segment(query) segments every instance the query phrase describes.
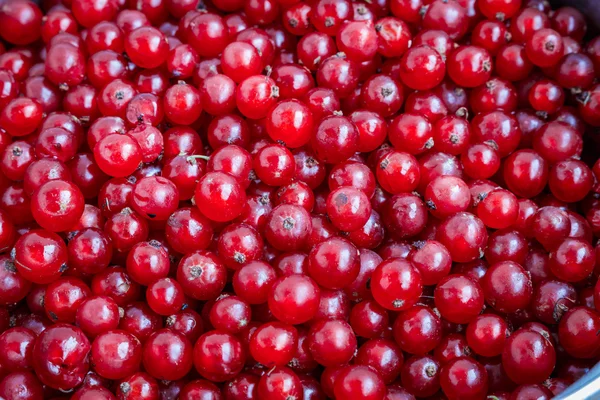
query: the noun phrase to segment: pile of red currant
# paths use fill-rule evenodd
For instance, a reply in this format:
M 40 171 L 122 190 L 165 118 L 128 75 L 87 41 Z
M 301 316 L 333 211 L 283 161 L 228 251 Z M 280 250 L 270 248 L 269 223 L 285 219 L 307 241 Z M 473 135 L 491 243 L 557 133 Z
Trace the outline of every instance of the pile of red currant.
M 45 0 L 0 0 L 0 398 L 4 400 L 72 399 L 77 400 L 545 400 L 562 392 L 600 361 L 600 108 L 600 42 L 580 12 L 570 6 L 552 10 L 545 0 Z

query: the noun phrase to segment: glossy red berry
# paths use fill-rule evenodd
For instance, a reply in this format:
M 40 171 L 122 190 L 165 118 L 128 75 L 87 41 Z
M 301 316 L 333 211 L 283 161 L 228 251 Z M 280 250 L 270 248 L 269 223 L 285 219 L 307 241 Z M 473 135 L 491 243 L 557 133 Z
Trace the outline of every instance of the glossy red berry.
M 490 192 L 476 206 L 477 215 L 487 227 L 497 229 L 507 228 L 515 223 L 518 216 L 518 210 L 519 210 L 517 198 L 509 191 L 502 189 L 497 189 Z
M 104 20 L 112 20 L 117 14 L 119 7 L 118 1 L 114 0 L 111 0 L 107 2 L 103 2 L 98 0 L 91 0 L 89 1 L 74 1 L 72 5 L 72 11 L 74 16 L 81 25 L 90 28 Z
M 81 49 L 71 44 L 65 42 L 52 45 L 48 50 L 45 63 L 45 75 L 54 84 L 65 89 L 70 87 L 74 87 L 82 82 L 85 76 L 86 68 L 84 55 Z
M 271 211 L 267 217 L 264 234 L 267 241 L 275 248 L 282 251 L 292 251 L 300 249 L 306 244 L 312 229 L 312 222 L 309 213 L 302 207 L 291 204 L 280 204 Z
M 263 252 L 263 241 L 258 232 L 250 226 L 245 224 L 232 224 L 222 231 L 217 243 L 217 249 L 220 257 L 226 266 L 232 269 L 237 270 L 242 266 L 254 260 L 261 259 Z
M 63 241 L 57 234 L 39 229 L 37 230 L 32 230 L 21 236 L 15 245 L 14 252 L 15 265 L 18 271 L 23 277 L 32 282 L 40 284 L 47 284 L 57 279 L 67 268 L 67 248 Z
M 185 302 L 185 298 L 182 286 L 174 279 L 166 277 L 168 278 L 161 278 L 155 281 L 148 286 L 146 292 L 146 300 L 151 309 L 157 314 L 165 316 L 175 314 L 181 310 Z
M 145 370 L 156 379 L 175 380 L 183 378 L 192 368 L 193 358 L 192 345 L 185 336 L 172 330 L 166 329 L 162 329 L 154 332 L 146 341 L 143 346 L 142 361 Z
M 203 176 L 198 183 L 195 193 L 194 199 L 200 211 L 208 218 L 215 221 L 229 221 L 235 218 L 242 212 L 246 199 L 246 195 L 238 181 L 231 176 L 221 172 L 210 172 Z
M 0 35 L 3 39 L 12 44 L 17 45 L 27 45 L 36 41 L 41 36 L 42 18 L 42 13 L 35 3 L 28 1 L 12 3 L 4 5 L 0 17 L 0 23 L 2 27 Z
M 283 366 L 289 363 L 296 354 L 296 348 L 298 340 L 298 332 L 293 326 L 277 322 L 269 322 L 258 327 L 251 337 L 249 348 L 250 353 L 255 360 L 266 366 Z
M 111 298 L 104 296 L 89 296 L 79 304 L 75 318 L 76 323 L 88 337 L 93 338 L 100 334 L 118 328 L 120 317 L 120 312 L 118 306 Z
M 400 313 L 394 322 L 393 329 L 394 338 L 402 350 L 411 354 L 423 355 L 434 349 L 439 343 L 442 338 L 442 323 L 439 317 L 430 308 L 423 306 L 416 306 Z
M 460 39 L 466 32 L 468 27 L 467 10 L 459 2 L 451 0 L 450 1 L 436 0 L 428 8 L 423 17 L 423 27 L 426 29 L 439 29 L 445 32 L 453 39 Z
M 405 23 L 406 19 L 390 17 L 386 17 L 379 20 L 375 23 L 375 29 L 377 33 L 379 41 L 377 52 L 386 57 L 400 57 L 408 50 L 412 36 L 408 25 Z
M 132 138 L 126 135 L 110 134 L 98 142 L 94 150 L 94 155 L 96 162 L 102 171 L 111 176 L 118 177 L 124 177 L 133 173 L 142 161 L 142 152 L 137 142 Z
M 547 206 L 539 209 L 537 211 L 533 217 L 531 224 L 533 235 L 540 244 L 547 250 L 552 250 L 555 248 L 569 235 L 571 227 L 571 222 L 566 213 L 559 208 L 554 206 Z
M 306 322 L 312 319 L 315 315 L 318 309 L 320 297 L 320 290 L 316 283 L 309 277 L 295 274 L 280 279 L 273 284 L 268 300 L 268 305 L 270 310 L 277 319 L 283 322 L 291 324 L 298 324 Z
M 316 76 L 318 86 L 331 89 L 341 98 L 349 96 L 356 88 L 358 84 L 360 71 L 357 63 L 349 59 L 342 53 L 338 53 L 327 58 L 319 64 Z
M 509 329 L 505 320 L 498 316 L 493 314 L 483 314 L 471 321 L 467 327 L 466 334 L 466 339 L 469 346 L 476 354 L 488 357 L 496 356 L 501 354 L 507 337 L 509 336 Z
M 549 67 L 555 65 L 563 55 L 563 41 L 560 35 L 555 31 L 551 29 L 542 29 L 535 32 L 526 42 L 525 49 L 528 57 L 531 61 L 534 64 L 541 67 Z
M 384 382 L 376 371 L 366 366 L 350 366 L 345 368 L 336 379 L 334 389 L 335 396 L 339 398 L 353 398 L 355 397 L 367 400 L 376 400 L 383 399 L 384 393 L 386 392 Z
M 129 376 L 138 370 L 142 359 L 142 346 L 138 339 L 131 334 L 124 331 L 117 330 L 113 330 L 97 336 L 92 344 L 91 353 L 91 362 L 93 363 L 95 371 L 101 376 L 108 379 L 122 379 Z
M 519 196 L 528 198 L 533 197 L 540 193 L 546 185 L 548 180 L 548 163 L 541 155 L 534 151 L 524 149 L 517 151 L 509 156 L 504 163 L 504 171 L 503 176 L 509 190 Z
M 457 274 L 447 276 L 438 283 L 434 292 L 434 298 L 435 304 L 443 318 L 451 322 L 458 323 L 468 323 L 474 319 L 482 310 L 484 305 L 484 293 L 480 285 L 466 276 Z
M 394 236 L 401 239 L 414 236 L 422 232 L 426 225 L 428 219 L 427 208 L 425 204 L 420 198 L 413 194 L 408 194 L 402 193 L 393 196 L 383 207 L 383 221 L 385 225 Z
M 283 186 L 292 182 L 295 172 L 295 164 L 292 153 L 284 146 L 273 144 L 265 146 L 258 151 L 254 157 L 253 167 L 256 174 L 261 181 L 271 186 Z
M 283 142 L 288 148 L 296 148 L 308 143 L 311 137 L 313 128 L 314 120 L 312 112 L 307 105 L 297 100 L 291 99 L 281 101 L 269 111 L 266 121 L 266 129 L 268 134 L 274 141 Z
M 118 305 L 122 307 L 138 299 L 140 294 L 140 288 L 138 284 L 131 280 L 124 269 L 120 267 L 114 266 L 102 271 L 94 276 L 91 283 L 91 288 L 94 295 L 108 296 L 112 298 Z
M 410 192 L 416 189 L 420 179 L 420 172 L 417 160 L 410 154 L 395 150 L 391 150 L 378 160 L 376 171 L 377 180 L 383 189 L 393 194 L 404 193 Z
M 349 59 L 358 62 L 366 61 L 372 58 L 377 51 L 378 46 L 377 41 L 377 34 L 375 28 L 372 23 L 361 21 L 344 22 L 341 27 L 336 36 L 336 43 L 340 51 L 344 52 Z
M 210 309 L 209 316 L 210 322 L 214 328 L 224 332 L 234 333 L 238 333 L 247 327 L 251 319 L 251 312 L 249 304 L 248 304 L 236 296 L 228 296 L 217 299 Z
M 44 298 L 44 307 L 47 315 L 52 321 L 59 322 L 73 323 L 75 321 L 77 309 L 84 300 L 91 295 L 91 290 L 84 282 L 79 279 L 71 277 L 62 277 L 47 286 Z
M 549 268 L 553 275 L 566 282 L 575 282 L 580 281 L 588 277 L 593 270 L 595 263 L 594 254 L 592 250 L 592 246 L 584 240 L 572 238 L 566 238 L 550 253 Z
M 450 361 L 442 367 L 440 374 L 440 384 L 445 395 L 450 399 L 474 398 L 473 399 L 485 398 L 488 388 L 488 377 L 485 368 L 477 361 L 469 357 L 459 357 Z
M 403 387 L 407 389 L 409 393 L 414 394 L 420 397 L 431 396 L 440 390 L 440 365 L 432 356 L 413 356 L 404 363 L 401 373 L 401 382 Z
M 355 336 L 349 324 L 340 320 L 321 320 L 313 324 L 310 329 L 308 339 L 309 349 L 315 360 L 320 364 L 326 366 L 330 366 L 342 364 L 348 362 L 352 357 L 356 349 L 357 344 Z
M 521 2 L 514 0 L 505 1 L 491 0 L 481 0 L 477 2 L 477 4 L 479 9 L 487 18 L 492 19 L 497 19 L 502 20 L 511 18 L 518 12 Z
M 582 200 L 592 187 L 593 181 L 589 167 L 583 162 L 576 160 L 566 160 L 559 162 L 552 166 L 549 174 L 548 185 L 553 195 L 559 200 L 571 203 Z
M 202 300 L 208 300 L 216 298 L 221 292 L 225 286 L 227 278 L 227 273 L 226 268 L 216 255 L 208 251 L 201 250 L 187 254 L 181 259 L 178 266 L 176 275 L 177 281 L 182 287 L 185 294 L 195 299 Z
M 236 337 L 227 333 L 216 331 L 211 331 L 202 335 L 194 345 L 193 356 L 194 365 L 199 374 L 212 381 L 219 382 L 227 381 L 235 376 L 242 370 L 246 357 L 246 351 L 241 341 Z
M 349 186 L 341 186 L 330 193 L 327 200 L 327 212 L 330 219 L 337 228 L 344 231 L 354 231 L 362 227 L 367 221 L 371 213 L 371 205 L 367 196 L 361 191 Z
M 66 324 L 57 324 L 43 331 L 38 337 L 33 349 L 33 368 L 41 382 L 53 388 L 64 390 L 70 390 L 80 385 L 89 369 L 89 354 L 91 347 L 90 343 L 85 335 L 79 328 Z
M 3 346 L 5 350 L 0 356 L 0 360 L 3 364 L 3 368 L 8 372 L 26 371 L 32 368 L 33 347 L 37 338 L 34 332 L 26 328 L 20 327 L 15 327 L 7 330 L 0 335 L 0 342 Z
M 263 375 L 260 379 L 257 386 L 257 393 L 260 397 L 276 399 L 301 398 L 303 397 L 303 390 L 301 381 L 295 373 L 290 369 L 286 367 L 279 367 L 274 369 L 271 373 Z
M 168 56 L 169 47 L 165 37 L 158 29 L 148 26 L 144 26 L 136 29 L 127 34 L 125 38 L 124 45 L 125 50 L 129 58 L 136 64 L 144 68 L 154 68 L 159 66 L 165 62 Z
M 247 78 L 240 83 L 236 90 L 236 104 L 240 113 L 249 118 L 256 119 L 264 118 L 272 107 L 276 104 L 279 96 L 279 89 L 271 78 L 260 75 L 254 75 Z
M 460 212 L 448 218 L 437 228 L 436 239 L 440 242 L 447 248 L 455 262 L 469 262 L 481 257 L 483 255 L 488 238 L 484 223 L 479 218 L 472 214 L 465 212 Z
M 16 303 L 22 300 L 27 296 L 31 289 L 31 283 L 18 272 L 14 261 L 7 256 L 2 256 L 0 259 L 0 275 L 2 284 L 0 286 L 0 303 L 6 305 Z
M 492 71 L 492 58 L 488 51 L 482 48 L 475 46 L 465 46 L 457 49 L 451 54 L 447 61 L 447 66 L 448 74 L 453 81 L 458 85 L 464 87 L 475 87 L 486 83 L 490 78 Z
M 439 218 L 443 218 L 461 211 L 466 211 L 471 202 L 470 193 L 468 186 L 462 179 L 451 176 L 440 176 L 431 181 L 427 186 L 425 193 L 425 202 L 432 215 Z
M 391 259 L 383 262 L 376 268 L 371 277 L 371 288 L 373 296 L 380 305 L 387 309 L 397 311 L 406 310 L 416 303 L 422 292 L 422 284 L 420 272 L 408 261 L 399 259 Z
M 511 380 L 519 384 L 536 383 L 541 382 L 549 377 L 554 368 L 555 364 L 556 356 L 554 348 L 550 341 L 539 333 L 531 330 L 522 329 L 512 334 L 507 340 L 502 355 L 502 361 L 504 369 Z
M 325 118 L 319 123 L 313 136 L 311 142 L 312 147 L 318 159 L 326 163 L 338 163 L 346 160 L 352 156 L 358 149 L 359 135 L 355 125 L 346 117 L 333 115 Z
M 439 53 L 435 50 L 428 46 L 422 45 L 409 49 L 402 58 L 399 71 L 402 82 L 407 86 L 413 89 L 420 90 L 425 90 L 430 89 L 436 86 L 442 81 L 446 71 L 445 63 Z
M 525 270 L 518 264 L 514 262 L 507 261 L 496 263 L 490 267 L 481 281 L 482 287 L 487 303 L 500 312 L 508 313 L 515 312 L 526 307 L 530 302 L 533 290 L 531 280 Z
M 83 196 L 79 188 L 70 182 L 59 180 L 53 180 L 42 185 L 34 194 L 32 200 L 32 213 L 38 224 L 42 227 L 50 231 L 56 232 L 68 230 L 73 227 L 82 215 L 84 208 L 84 201 Z
M 179 202 L 179 193 L 174 183 L 165 178 L 152 176 L 143 178 L 137 182 L 134 186 L 132 194 L 132 205 L 135 211 L 142 216 L 152 220 L 165 220 L 177 209 Z
M 176 211 L 168 218 L 165 230 L 166 239 L 170 246 L 176 251 L 180 253 L 186 253 L 208 248 L 213 235 L 213 229 L 208 219 L 196 208 L 188 207 L 181 208 Z
M 561 319 L 558 330 L 558 338 L 561 344 L 569 355 L 580 358 L 587 358 L 594 357 L 598 352 L 600 340 L 594 332 L 600 323 L 600 317 L 597 312 L 585 307 L 576 307 L 567 312 Z

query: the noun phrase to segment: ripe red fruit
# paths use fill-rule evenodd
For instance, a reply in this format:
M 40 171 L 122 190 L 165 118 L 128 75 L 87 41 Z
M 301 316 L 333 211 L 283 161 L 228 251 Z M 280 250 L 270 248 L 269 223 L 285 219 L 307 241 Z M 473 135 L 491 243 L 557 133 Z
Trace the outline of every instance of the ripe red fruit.
M 339 50 L 345 53 L 347 57 L 351 60 L 358 62 L 368 61 L 374 56 L 377 51 L 378 46 L 377 41 L 377 33 L 372 23 L 364 21 L 353 21 L 349 22 L 345 22 L 337 33 L 336 38 L 336 42 Z
M 260 75 L 255 75 L 247 78 L 240 83 L 236 91 L 236 104 L 241 114 L 249 118 L 256 119 L 264 118 L 272 107 L 276 104 L 279 96 L 279 89 L 271 78 Z
M 434 298 L 435 304 L 443 318 L 454 323 L 468 323 L 474 319 L 481 311 L 484 305 L 484 294 L 479 283 L 472 280 L 467 276 L 458 274 L 448 276 L 439 282 L 434 292 Z
M 20 274 L 29 281 L 40 284 L 47 284 L 57 279 L 67 268 L 67 248 L 61 237 L 52 232 L 38 229 L 29 231 L 20 237 L 17 241 L 14 248 L 14 255 L 15 265 Z
M 413 89 L 420 90 L 425 90 L 430 89 L 436 86 L 443 80 L 446 70 L 445 64 L 440 54 L 429 46 L 422 45 L 409 49 L 402 58 L 399 71 L 400 77 L 405 85 Z
M 268 300 L 268 305 L 269 309 L 277 319 L 283 322 L 295 325 L 309 321 L 315 316 L 319 305 L 320 297 L 320 290 L 316 283 L 308 276 L 298 275 L 294 274 L 280 279 L 273 284 Z
M 340 320 L 321 320 L 312 324 L 308 336 L 308 344 L 310 352 L 316 361 L 323 366 L 332 366 L 347 363 L 353 356 L 356 350 L 357 344 L 356 338 L 350 326 L 347 322 Z
M 357 151 L 359 142 L 359 134 L 354 124 L 346 117 L 333 115 L 325 118 L 318 125 L 312 138 L 311 145 L 318 159 L 326 163 L 338 163 L 347 160 Z
M 418 270 L 408 261 L 400 259 L 391 259 L 383 262 L 376 268 L 371 277 L 371 288 L 374 299 L 382 306 L 387 309 L 395 311 L 399 311 L 408 309 L 414 305 L 422 294 L 422 285 L 421 276 Z
M 243 189 L 237 180 L 230 175 L 220 172 L 209 172 L 201 178 L 195 190 L 194 200 L 200 211 L 208 218 L 214 221 L 229 221 L 237 217 L 242 211 L 246 201 L 246 195 Z
M 191 369 L 193 361 L 192 345 L 184 335 L 169 329 L 157 330 L 148 337 L 143 347 L 142 362 L 145 370 L 152 376 L 157 379 L 166 380 L 175 380 L 180 379 L 186 375 Z
M 572 238 L 567 238 L 554 249 L 550 254 L 550 258 L 549 267 L 553 274 L 560 279 L 567 282 L 578 282 L 588 277 L 593 271 L 595 263 L 594 253 L 591 245 L 584 240 Z
M 449 399 L 454 399 L 471 398 L 475 399 L 484 397 L 488 389 L 488 375 L 486 369 L 477 361 L 469 357 L 459 357 L 450 361 L 442 367 L 440 375 L 440 383 L 443 391 Z
M 346 286 L 355 280 L 359 272 L 360 265 L 358 249 L 347 240 L 342 238 L 333 237 L 322 242 L 313 247 L 309 255 L 308 264 L 308 274 L 322 287 L 330 289 L 340 289 Z
M 309 400 L 326 399 L 405 400 L 415 398 L 462 400 L 552 398 L 585 374 L 600 355 L 600 244 L 600 167 L 596 129 L 600 124 L 600 42 L 583 13 L 570 6 L 554 9 L 544 0 L 211 0 L 0 0 L 0 399 L 62 397 L 78 400 L 222 399 Z
M 28 1 L 19 1 L 4 4 L 0 13 L 0 27 L 1 25 L 0 35 L 3 39 L 12 44 L 21 46 L 30 44 L 38 40 L 41 34 L 43 16 L 38 6 L 34 2 Z
M 273 369 L 272 373 L 263 375 L 258 382 L 257 391 L 259 397 L 264 398 L 280 399 L 297 398 L 301 398 L 303 395 L 303 387 L 301 382 L 297 375 L 290 369 L 286 367 L 279 367 Z
M 169 49 L 167 41 L 164 35 L 156 28 L 148 26 L 144 26 L 136 29 L 126 35 L 124 43 L 125 50 L 129 58 L 137 65 L 144 68 L 154 68 L 160 66 L 167 58 Z
M 561 36 L 555 31 L 551 29 L 542 29 L 537 31 L 526 41 L 526 45 L 525 47 L 527 55 L 533 64 L 542 67 L 549 67 L 555 65 L 560 60 L 563 55 L 563 41 Z
M 298 338 L 298 332 L 293 326 L 277 322 L 269 322 L 257 328 L 250 341 L 249 348 L 250 353 L 255 360 L 266 366 L 283 366 L 290 362 L 295 355 Z
M 330 193 L 327 200 L 327 213 L 334 226 L 343 231 L 349 232 L 357 230 L 363 226 L 368 220 L 371 214 L 371 205 L 366 194 L 362 191 L 349 186 L 341 186 Z
M 224 288 L 227 281 L 227 272 L 225 267 L 216 255 L 208 251 L 200 250 L 188 254 L 181 259 L 178 266 L 176 275 L 178 283 L 182 286 L 183 290 L 186 295 L 198 300 L 207 300 L 216 298 Z
M 71 44 L 65 42 L 53 45 L 49 47 L 45 63 L 45 75 L 50 81 L 59 87 L 66 89 L 70 87 L 74 87 L 82 82 L 85 76 L 85 60 L 84 55 L 81 49 Z
M 464 87 L 476 87 L 483 84 L 489 80 L 492 72 L 492 57 L 485 49 L 474 46 L 464 46 L 453 51 L 447 61 L 448 76 L 458 85 Z
M 284 143 L 287 147 L 292 148 L 300 147 L 309 142 L 311 137 L 314 123 L 313 114 L 309 108 L 303 103 L 294 99 L 289 99 L 280 102 L 270 110 L 266 118 L 266 129 L 269 136 L 275 141 Z
M 512 313 L 527 307 L 531 300 L 533 288 L 531 280 L 526 270 L 517 263 L 509 261 L 495 263 L 490 267 L 481 281 L 483 292 L 486 300 L 488 304 L 498 311 L 505 313 Z
M 74 226 L 81 216 L 84 210 L 84 198 L 79 188 L 70 182 L 59 180 L 53 180 L 44 184 L 34 193 L 31 204 L 33 216 L 38 224 L 42 227 L 53 232 L 59 232 L 68 230 Z
M 592 358 L 597 354 L 600 347 L 600 339 L 597 334 L 598 329 L 600 325 L 600 315 L 595 311 L 585 307 L 577 307 L 568 311 L 561 319 L 558 330 L 558 338 L 561 344 L 569 355 L 579 358 Z
M 89 362 L 90 342 L 80 329 L 71 325 L 61 323 L 47 328 L 37 338 L 33 351 L 33 367 L 36 374 L 42 383 L 56 389 L 69 390 L 81 385 L 89 368 Z M 61 350 L 68 346 L 73 349 L 66 354 Z
M 100 169 L 109 176 L 118 177 L 124 177 L 133 173 L 139 166 L 142 161 L 142 152 L 137 142 L 131 136 L 116 134 L 110 134 L 99 141 L 94 148 L 94 158 Z
M 476 354 L 488 357 L 496 356 L 501 354 L 507 337 L 509 336 L 509 329 L 507 323 L 503 318 L 493 314 L 483 314 L 471 321 L 467 327 L 466 334 L 466 339 L 469 346 Z
M 216 331 L 211 331 L 202 335 L 198 340 L 194 346 L 193 355 L 193 362 L 196 369 L 200 375 L 207 379 L 217 382 L 227 381 L 237 375 L 242 369 L 244 365 L 246 357 L 245 349 L 241 341 L 236 337 L 227 333 Z M 192 355 L 190 350 L 186 355 Z
M 465 212 L 460 212 L 448 218 L 438 226 L 436 235 L 436 239 L 444 245 L 450 253 L 454 262 L 469 262 L 481 257 L 485 249 L 488 237 L 484 224 L 480 219 L 472 214 Z
M 342 371 L 336 379 L 334 387 L 334 393 L 337 398 L 359 398 L 367 400 L 377 400 L 382 399 L 386 391 L 384 383 L 378 373 L 366 366 L 349 366 Z
M 551 342 L 539 333 L 532 330 L 523 329 L 513 333 L 507 340 L 502 355 L 502 363 L 505 371 L 511 380 L 519 384 L 538 383 L 543 381 L 549 377 L 554 368 L 556 360 L 556 356 L 554 348 Z
M 26 98 L 16 98 L 9 102 L 0 113 L 0 124 L 5 131 L 12 136 L 25 136 L 31 133 L 40 126 L 42 121 L 43 111 L 41 104 L 37 100 Z
M 101 376 L 108 379 L 122 379 L 129 376 L 138 370 L 142 357 L 142 346 L 138 339 L 133 335 L 124 331 L 114 330 L 102 334 L 97 337 L 92 344 L 91 353 L 91 362 L 93 363 L 95 371 Z
M 442 338 L 442 322 L 432 309 L 424 306 L 416 306 L 400 313 L 394 322 L 393 329 L 394 338 L 402 350 L 410 354 L 423 355 L 431 351 L 438 345 Z

